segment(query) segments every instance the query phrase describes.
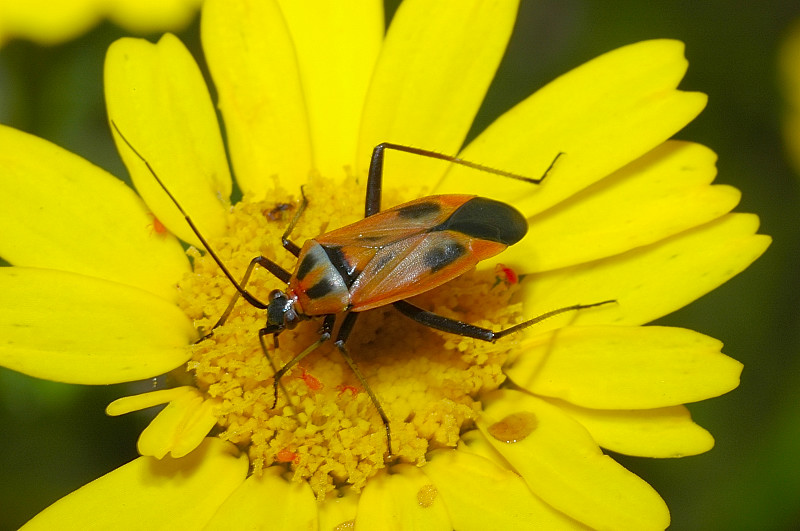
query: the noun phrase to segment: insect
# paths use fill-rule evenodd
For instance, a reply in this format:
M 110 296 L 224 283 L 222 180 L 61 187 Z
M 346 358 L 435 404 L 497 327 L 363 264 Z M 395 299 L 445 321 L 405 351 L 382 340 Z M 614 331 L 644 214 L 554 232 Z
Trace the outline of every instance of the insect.
M 402 314 L 425 326 L 454 334 L 492 342 L 559 314 L 607 304 L 614 301 L 572 305 L 551 311 L 497 332 L 429 312 L 404 300 L 440 286 L 471 269 L 479 262 L 496 255 L 523 238 L 528 230 L 526 218 L 512 206 L 491 199 L 470 195 L 440 195 L 425 197 L 385 210 L 380 210 L 384 156 L 387 149 L 433 158 L 533 184 L 539 184 L 545 179 L 560 155 L 555 157 L 542 176 L 536 179 L 496 169 L 448 155 L 398 144 L 382 143 L 374 148 L 368 173 L 364 219 L 309 240 L 300 247 L 289 238 L 307 203 L 305 196 L 282 237 L 283 248 L 298 258 L 292 273 L 262 255 L 252 259 L 241 280 L 235 279 L 148 162 L 128 141 L 112 120 L 112 125 L 125 143 L 141 160 L 181 213 L 206 250 L 237 291 L 214 328 L 224 323 L 240 296 L 255 307 L 266 311 L 266 326 L 259 331 L 259 339 L 265 356 L 269 359 L 265 337 L 272 334 L 277 347 L 277 337 L 284 330 L 293 328 L 301 321 L 318 317 L 323 319 L 319 338 L 274 373 L 273 379 L 274 409 L 280 380 L 288 371 L 322 344 L 332 339 L 337 317 L 343 315 L 334 343 L 370 398 L 382 420 L 386 433 L 388 456 L 392 451 L 389 420 L 380 402 L 347 349 L 346 342 L 361 312 L 391 304 Z M 246 286 L 255 266 L 261 266 L 287 285 L 286 290 L 273 290 L 265 303 L 247 290 Z
M 264 212 L 265 216 L 271 221 L 277 221 L 283 218 L 283 212 L 290 210 L 294 205 L 287 203 L 278 203 L 275 207 L 268 211 Z

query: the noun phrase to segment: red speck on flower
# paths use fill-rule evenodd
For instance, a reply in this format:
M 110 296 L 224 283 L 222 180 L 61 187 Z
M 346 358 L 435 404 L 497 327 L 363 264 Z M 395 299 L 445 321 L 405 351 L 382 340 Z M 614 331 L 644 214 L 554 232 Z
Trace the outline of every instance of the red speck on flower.
M 149 212 L 149 215 L 152 219 L 152 223 L 148 226 L 151 228 L 152 232 L 161 237 L 165 237 L 168 232 L 167 229 L 159 219 L 153 214 Z
M 318 391 L 323 388 L 323 384 L 316 378 L 303 369 L 302 374 L 298 376 L 303 380 L 309 389 L 313 391 Z
M 287 463 L 292 462 L 296 464 L 299 462 L 299 455 L 295 452 L 291 451 L 285 448 L 281 450 L 276 454 L 276 461 L 283 463 Z
M 354 395 L 358 393 L 358 388 L 354 386 L 350 385 L 340 385 L 336 387 L 339 391 L 339 396 L 343 395 L 344 393 L 349 391 L 352 395 Z
M 518 283 L 519 278 L 515 271 L 509 267 L 498 263 L 495 267 L 495 271 L 497 275 L 497 283 L 502 282 L 507 286 L 509 286 Z

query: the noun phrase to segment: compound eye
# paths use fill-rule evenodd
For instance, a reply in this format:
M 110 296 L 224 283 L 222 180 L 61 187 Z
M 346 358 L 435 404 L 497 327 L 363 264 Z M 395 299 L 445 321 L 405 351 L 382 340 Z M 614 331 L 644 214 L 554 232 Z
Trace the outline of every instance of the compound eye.
M 272 301 L 282 296 L 283 296 L 283 292 L 280 290 L 276 289 L 272 291 L 271 291 L 269 295 L 269 300 Z

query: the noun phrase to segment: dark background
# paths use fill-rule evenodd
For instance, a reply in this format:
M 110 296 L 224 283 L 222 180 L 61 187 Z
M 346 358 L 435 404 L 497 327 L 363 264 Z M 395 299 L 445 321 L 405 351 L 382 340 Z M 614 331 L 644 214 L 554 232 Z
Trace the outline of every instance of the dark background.
M 674 529 L 793 529 L 800 525 L 800 366 L 798 327 L 800 243 L 797 173 L 790 167 L 781 136 L 782 101 L 777 68 L 778 50 L 792 23 L 800 22 L 799 1 L 724 2 L 720 0 L 659 2 L 578 0 L 523 0 L 513 41 L 471 135 L 486 127 L 495 117 L 556 76 L 608 50 L 640 40 L 667 37 L 685 41 L 690 68 L 681 88 L 705 92 L 711 96 L 707 109 L 677 137 L 709 145 L 720 155 L 718 182 L 734 185 L 744 192 L 739 210 L 760 214 L 763 231 L 776 239 L 764 257 L 738 277 L 690 306 L 662 319 L 661 323 L 691 328 L 723 340 L 726 353 L 746 364 L 740 388 L 726 396 L 690 406 L 696 421 L 711 431 L 718 443 L 708 454 L 674 460 L 619 458 L 624 464 L 650 482 L 670 504 Z M 14 529 L 58 498 L 135 457 L 135 440 L 148 419 L 142 414 L 109 419 L 103 411 L 109 401 L 131 393 L 131 386 L 84 387 L 44 382 L 0 369 L 0 471 L 0 529 Z M 48 139 L 119 175 L 126 175 L 107 130 L 102 89 L 102 63 L 107 46 L 126 32 L 105 22 L 86 35 L 62 45 L 44 48 L 25 41 L 12 41 L 0 50 L 0 121 Z M 197 21 L 178 35 L 199 55 Z M 389 0 L 387 20 L 398 2 Z

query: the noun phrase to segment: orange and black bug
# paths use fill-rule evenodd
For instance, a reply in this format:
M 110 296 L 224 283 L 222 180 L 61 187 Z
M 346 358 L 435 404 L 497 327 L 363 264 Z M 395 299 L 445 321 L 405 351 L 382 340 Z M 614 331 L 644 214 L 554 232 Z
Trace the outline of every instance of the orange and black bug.
M 265 256 L 253 257 L 241 281 L 235 279 L 143 156 L 139 154 L 112 122 L 119 136 L 144 163 L 184 217 L 205 248 L 238 291 L 214 328 L 224 323 L 240 296 L 257 308 L 266 310 L 267 324 L 258 333 L 264 355 L 269 358 L 264 337 L 272 335 L 277 346 L 277 335 L 285 329 L 292 329 L 302 320 L 323 316 L 320 338 L 275 372 L 273 380 L 274 408 L 280 379 L 293 367 L 322 344 L 331 339 L 338 314 L 344 315 L 334 343 L 372 401 L 385 426 L 389 456 L 391 452 L 391 433 L 388 419 L 380 402 L 348 351 L 346 343 L 360 312 L 391 304 L 404 315 L 426 326 L 454 334 L 492 342 L 560 313 L 598 306 L 612 301 L 574 305 L 557 309 L 497 332 L 426 311 L 404 300 L 442 285 L 469 270 L 481 261 L 496 255 L 523 238 L 528 230 L 526 218 L 513 207 L 495 200 L 471 195 L 441 195 L 425 197 L 380 212 L 384 152 L 389 149 L 438 159 L 534 184 L 541 183 L 557 160 L 558 155 L 542 177 L 536 179 L 518 175 L 438 153 L 385 142 L 374 149 L 369 170 L 363 220 L 321 235 L 299 246 L 288 238 L 307 204 L 304 193 L 302 203 L 282 237 L 283 247 L 298 258 L 294 272 L 289 272 Z M 257 264 L 288 285 L 285 290 L 273 290 L 265 303 L 245 289 L 249 279 Z

